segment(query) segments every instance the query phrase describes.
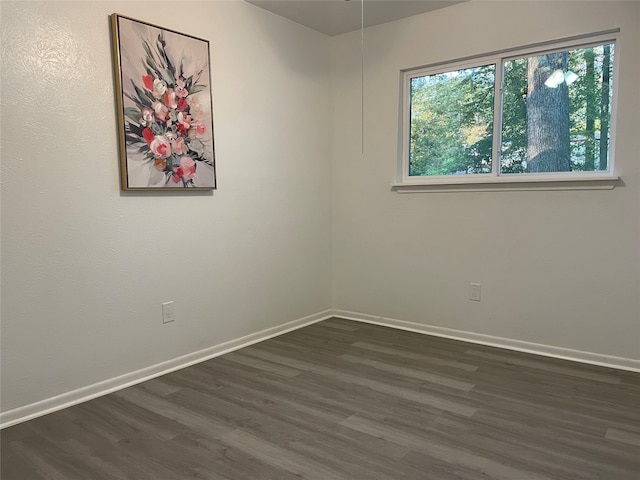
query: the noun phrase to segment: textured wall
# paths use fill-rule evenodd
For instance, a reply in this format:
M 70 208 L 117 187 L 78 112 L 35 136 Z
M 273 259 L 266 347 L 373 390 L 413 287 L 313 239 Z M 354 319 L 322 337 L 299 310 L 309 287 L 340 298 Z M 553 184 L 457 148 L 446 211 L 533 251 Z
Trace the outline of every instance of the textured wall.
M 2 410 L 5 411 L 330 308 L 330 265 L 329 78 L 329 54 L 327 38 L 243 2 L 2 2 Z M 180 195 L 121 194 L 119 189 L 116 124 L 108 15 L 115 12 L 208 39 L 211 44 L 218 188 L 214 194 Z M 160 303 L 175 300 L 176 322 L 162 326 Z
M 639 56 L 640 4 L 636 2 L 477 2 L 463 4 L 369 29 L 365 33 L 365 155 L 361 154 L 360 131 L 360 33 L 348 34 L 332 39 L 334 208 L 333 222 L 334 308 L 602 354 L 640 359 L 640 205 Z M 596 32 L 619 27 L 622 31 L 615 59 L 620 63 L 616 169 L 625 184 L 612 191 L 497 192 L 397 194 L 388 185 L 395 180 L 398 138 L 399 71 L 403 69 L 574 35 Z M 468 283 L 482 283 L 482 302 L 468 301 Z

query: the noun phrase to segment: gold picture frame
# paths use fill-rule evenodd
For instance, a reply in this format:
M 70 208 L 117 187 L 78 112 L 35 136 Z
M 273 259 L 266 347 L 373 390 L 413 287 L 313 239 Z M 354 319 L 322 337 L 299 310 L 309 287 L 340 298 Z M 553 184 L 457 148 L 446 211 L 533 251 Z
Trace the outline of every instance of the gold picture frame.
M 124 191 L 211 190 L 216 189 L 216 179 L 210 59 L 209 41 L 113 13 L 111 18 L 118 126 L 121 187 Z

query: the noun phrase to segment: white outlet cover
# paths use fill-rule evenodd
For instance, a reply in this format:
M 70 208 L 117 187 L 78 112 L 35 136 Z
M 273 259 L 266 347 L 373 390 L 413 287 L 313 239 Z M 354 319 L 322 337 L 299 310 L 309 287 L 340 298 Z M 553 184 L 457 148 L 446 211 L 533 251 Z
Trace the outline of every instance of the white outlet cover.
M 163 323 L 169 323 L 174 321 L 175 319 L 174 312 L 174 308 L 173 301 L 169 301 L 171 302 L 166 302 L 162 303 L 162 313 Z
M 481 285 L 476 283 L 470 283 L 469 286 L 469 299 L 475 301 L 480 301 L 481 299 Z

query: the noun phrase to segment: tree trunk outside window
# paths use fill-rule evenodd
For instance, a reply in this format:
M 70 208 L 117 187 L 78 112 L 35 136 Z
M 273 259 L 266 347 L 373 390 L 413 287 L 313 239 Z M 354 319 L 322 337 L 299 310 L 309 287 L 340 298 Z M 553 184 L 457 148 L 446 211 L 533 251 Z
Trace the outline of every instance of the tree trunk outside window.
M 605 45 L 603 56 L 601 102 L 600 122 L 601 126 L 600 133 L 600 144 L 599 146 L 600 156 L 599 170 L 607 170 L 608 156 L 609 118 L 609 101 L 611 49 L 610 45 Z
M 545 82 L 555 70 L 567 71 L 568 56 L 566 52 L 560 52 L 529 58 L 528 67 L 527 126 L 527 172 L 547 172 L 570 171 L 570 143 L 569 98 L 567 85 L 564 81 L 555 88 L 547 87 Z

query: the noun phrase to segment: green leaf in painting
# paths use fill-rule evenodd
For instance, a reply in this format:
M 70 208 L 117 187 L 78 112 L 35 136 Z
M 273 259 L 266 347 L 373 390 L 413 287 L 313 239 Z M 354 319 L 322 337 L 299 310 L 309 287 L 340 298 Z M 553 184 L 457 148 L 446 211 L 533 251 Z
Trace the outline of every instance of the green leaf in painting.
M 176 80 L 173 73 L 171 69 L 168 68 L 166 71 L 167 77 L 169 81 L 170 84 L 174 85 L 176 82 Z
M 140 103 L 138 98 L 131 95 L 127 93 L 124 93 L 125 97 L 126 97 L 136 104 L 137 105 L 141 104 Z
M 164 69 L 162 65 L 162 62 L 158 62 L 159 58 L 155 56 L 148 42 L 144 41 L 143 46 L 147 54 L 146 60 L 147 64 L 152 71 L 154 76 L 160 75 L 160 71 Z
M 163 37 L 161 33 L 158 37 L 158 51 L 162 60 L 164 60 L 167 71 L 173 71 L 174 67 L 166 51 L 166 42 Z
M 151 107 L 153 103 L 154 100 L 144 91 L 135 85 L 132 80 L 133 84 L 136 92 L 139 98 L 140 102 L 143 106 Z
M 189 93 L 192 95 L 197 93 L 206 89 L 206 85 L 198 84 L 200 85 L 196 85 L 192 86 L 189 90 Z
M 147 62 L 152 69 L 157 70 L 157 65 L 152 51 L 150 46 L 147 41 L 143 41 L 143 47 L 147 55 Z
M 150 127 L 151 131 L 156 135 L 162 135 L 165 133 L 158 123 L 154 122 Z
M 137 123 L 139 123 L 142 117 L 140 110 L 137 108 L 131 107 L 128 107 L 124 108 L 124 115 L 130 119 Z

